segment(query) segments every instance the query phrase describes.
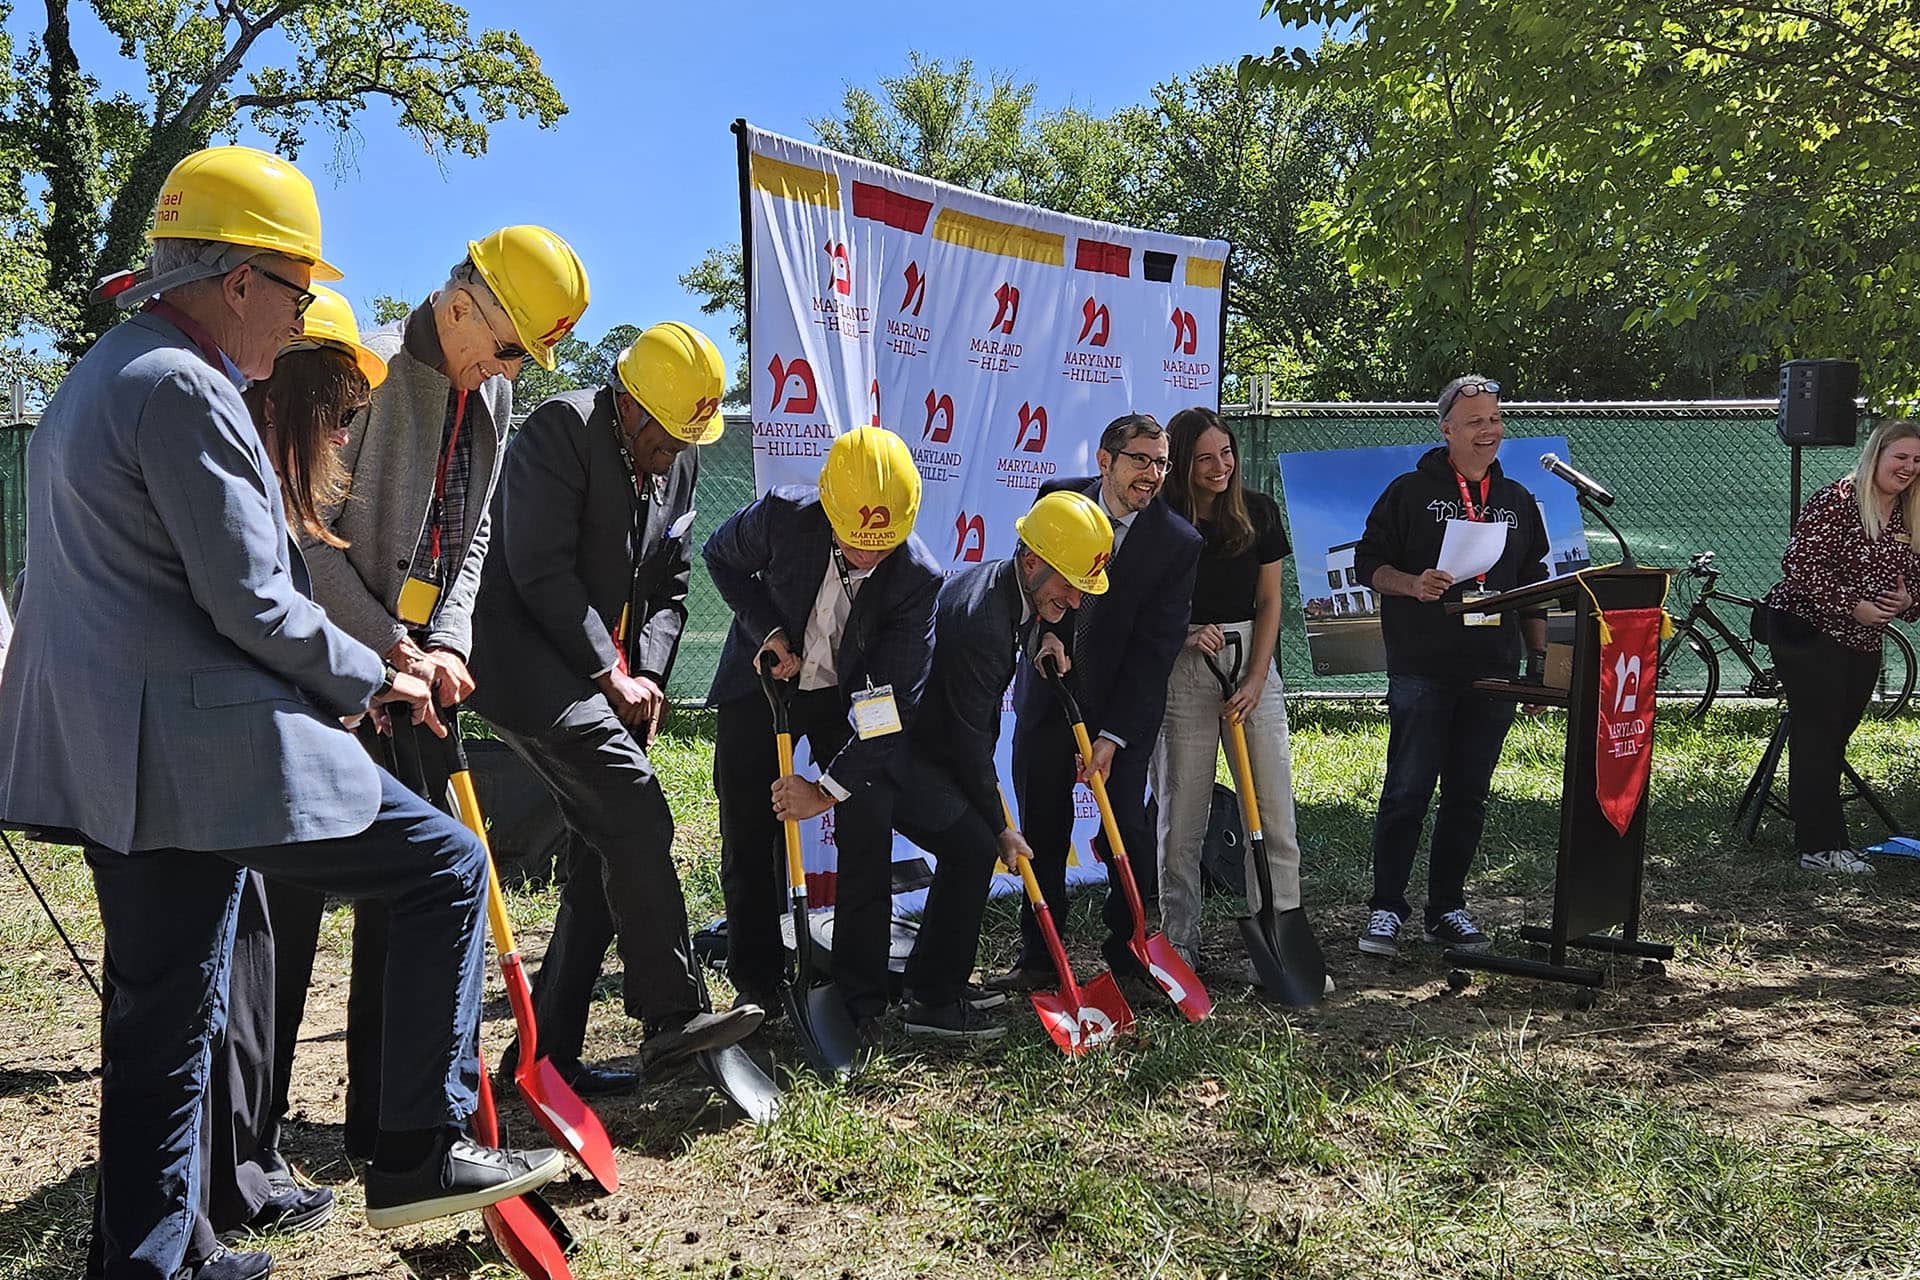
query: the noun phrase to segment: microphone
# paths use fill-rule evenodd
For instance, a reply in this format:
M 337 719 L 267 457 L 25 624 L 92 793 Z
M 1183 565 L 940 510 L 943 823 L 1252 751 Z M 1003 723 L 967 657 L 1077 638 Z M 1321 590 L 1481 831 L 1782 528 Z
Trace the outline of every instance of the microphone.
M 1542 468 L 1567 483 L 1581 494 L 1603 506 L 1612 506 L 1615 500 L 1613 496 L 1603 485 L 1569 465 L 1554 453 L 1550 452 L 1542 455 L 1539 460 Z

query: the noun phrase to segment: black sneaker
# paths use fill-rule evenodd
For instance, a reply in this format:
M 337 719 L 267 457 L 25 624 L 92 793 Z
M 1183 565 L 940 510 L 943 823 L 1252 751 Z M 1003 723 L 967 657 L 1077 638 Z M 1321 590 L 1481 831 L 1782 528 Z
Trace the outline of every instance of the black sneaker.
M 913 999 L 907 1003 L 904 1022 L 907 1035 L 944 1039 L 983 1042 L 1001 1039 L 1006 1033 L 1005 1027 L 962 998 L 944 1005 L 929 1005 Z
M 1480 930 L 1466 909 L 1455 909 L 1426 924 L 1425 937 L 1428 942 L 1463 951 L 1478 952 L 1487 950 L 1491 944 L 1491 939 Z
M 1370 914 L 1368 923 L 1359 936 L 1358 949 L 1365 954 L 1386 958 L 1395 958 L 1399 955 L 1397 940 L 1404 921 L 1398 913 L 1385 909 L 1375 909 Z
M 1003 1007 L 1009 1002 L 1006 990 L 967 982 L 962 988 L 959 999 L 973 1009 L 984 1011 Z
M 263 1251 L 240 1253 L 231 1251 L 223 1247 L 216 1250 L 192 1271 L 193 1280 L 262 1280 L 272 1272 L 274 1263 L 271 1254 Z
M 246 1223 L 232 1232 L 222 1233 L 221 1239 L 229 1241 L 249 1235 L 264 1235 L 272 1233 L 291 1235 L 317 1230 L 329 1220 L 335 1205 L 334 1193 L 328 1188 L 295 1186 L 285 1191 L 276 1191 Z
M 696 1011 L 679 1016 L 679 1022 L 669 1020 L 649 1027 L 640 1052 L 641 1065 L 648 1070 L 663 1069 L 685 1062 L 699 1052 L 721 1048 L 737 1043 L 758 1029 L 765 1017 L 762 1006 L 736 1001 L 732 1009 L 721 1013 Z
M 463 1135 L 451 1136 L 439 1152 L 414 1169 L 397 1173 L 370 1167 L 366 1176 L 366 1218 L 375 1230 L 387 1230 L 481 1208 L 542 1187 L 565 1171 L 566 1158 L 555 1149 L 500 1150 L 480 1146 Z

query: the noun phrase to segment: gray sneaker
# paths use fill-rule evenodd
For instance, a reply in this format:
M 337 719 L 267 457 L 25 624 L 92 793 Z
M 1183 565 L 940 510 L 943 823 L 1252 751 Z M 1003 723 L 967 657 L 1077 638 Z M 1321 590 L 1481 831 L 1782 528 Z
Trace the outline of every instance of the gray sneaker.
M 1359 936 L 1357 949 L 1366 954 L 1386 958 L 1397 958 L 1399 954 L 1397 943 L 1398 935 L 1404 922 L 1400 914 L 1384 909 L 1377 909 L 1371 912 L 1368 923 Z
M 945 1005 L 928 1005 L 914 999 L 907 1004 L 903 1028 L 909 1036 L 980 1042 L 1001 1039 L 1006 1033 L 1005 1027 L 976 1007 L 961 999 Z
M 1854 851 L 1845 849 L 1803 853 L 1799 857 L 1799 865 L 1803 869 L 1851 875 L 1874 875 L 1874 868 Z
M 565 1171 L 566 1158 L 554 1149 L 502 1150 L 479 1146 L 464 1136 L 455 1136 L 413 1171 L 395 1172 L 371 1168 L 366 1175 L 366 1219 L 374 1230 L 389 1230 L 484 1207 L 543 1186 Z

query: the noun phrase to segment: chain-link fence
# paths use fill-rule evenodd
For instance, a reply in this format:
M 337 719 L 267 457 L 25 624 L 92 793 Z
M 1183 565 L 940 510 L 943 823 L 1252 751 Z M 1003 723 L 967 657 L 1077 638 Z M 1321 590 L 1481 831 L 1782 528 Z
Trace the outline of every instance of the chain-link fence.
M 1508 437 L 1566 436 L 1576 465 L 1606 482 L 1620 499 L 1610 512 L 1643 564 L 1681 568 L 1696 550 L 1718 551 L 1724 589 L 1751 596 L 1775 581 L 1788 527 L 1790 452 L 1776 436 L 1772 402 L 1547 405 L 1516 402 L 1503 407 Z M 1284 405 L 1259 415 L 1229 415 L 1240 441 L 1248 482 L 1285 504 L 1276 459 L 1282 453 L 1404 444 L 1437 439 L 1432 408 L 1422 405 L 1334 405 Z M 752 499 L 752 428 L 746 416 L 729 416 L 723 438 L 703 449 L 694 536 L 698 547 L 717 524 Z M 669 691 L 682 705 L 704 700 L 731 619 L 696 554 L 686 630 Z M 1291 691 L 1360 694 L 1385 687 L 1382 675 L 1315 676 L 1309 660 L 1296 582 L 1296 560 L 1288 560 L 1280 661 Z M 24 482 L 26 427 L 0 427 L 0 563 L 9 584 L 24 555 Z M 1803 492 L 1808 495 L 1852 467 L 1854 449 L 1805 449 Z M 1590 550 L 1599 564 L 1616 558 L 1604 529 L 1589 528 Z M 1515 469 L 1515 476 L 1532 489 L 1561 483 L 1535 469 Z M 1676 579 L 1676 600 L 1683 600 L 1684 582 Z

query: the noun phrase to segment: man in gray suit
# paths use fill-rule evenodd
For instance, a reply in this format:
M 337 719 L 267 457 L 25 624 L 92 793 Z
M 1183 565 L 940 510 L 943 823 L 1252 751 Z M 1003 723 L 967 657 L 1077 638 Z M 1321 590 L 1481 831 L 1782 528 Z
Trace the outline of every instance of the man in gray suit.
M 471 704 L 546 784 L 587 856 L 576 859 L 534 988 L 541 1046 L 579 1092 L 604 1093 L 633 1087 L 635 1076 L 580 1064 L 591 994 L 609 943 L 618 932 L 627 1013 L 644 1024 L 643 1064 L 657 1070 L 743 1039 L 761 1023 L 763 1011 L 749 1004 L 712 1014 L 691 953 L 685 904 L 670 853 L 675 823 L 647 754 L 665 710 L 665 693 L 686 615 L 699 446 L 720 436 L 725 364 L 709 339 L 688 325 L 668 322 L 650 327 L 617 357 L 614 385 L 556 395 L 535 410 L 513 440 L 490 516 L 495 545 L 484 568 L 475 618 L 477 687 Z
M 210 1047 L 225 1021 L 229 952 L 246 867 L 320 891 L 387 901 L 404 924 L 387 978 L 396 1008 L 379 1150 L 367 1180 L 368 1221 L 383 1229 L 491 1203 L 549 1181 L 564 1165 L 557 1152 L 494 1152 L 470 1144 L 459 1129 L 476 1104 L 470 1045 L 480 1009 L 485 854 L 477 839 L 382 775 L 340 725 L 377 703 L 406 702 L 415 721 L 435 727 L 430 688 L 343 633 L 299 590 L 305 566 L 292 548 L 270 461 L 236 388 L 270 372 L 279 348 L 298 333 L 313 277 L 338 278 L 320 258 L 320 220 L 311 185 L 286 161 L 246 148 L 217 147 L 186 157 L 162 186 L 150 267 L 125 279 L 122 304 L 153 296 L 142 312 L 106 333 L 58 389 L 30 443 L 28 548 L 32 563 L 0 703 L 0 813 L 8 823 L 82 832 L 100 906 L 115 994 L 104 1020 L 99 1162 L 101 1253 L 106 1280 L 249 1280 L 272 1268 L 267 1254 L 229 1254 L 195 1237 L 204 1179 L 202 1141 Z
M 589 301 L 586 273 L 567 242 L 545 228 L 514 225 L 472 242 L 444 285 L 400 324 L 368 336 L 367 346 L 388 363 L 388 375 L 340 449 L 352 497 L 323 516 L 345 548 L 303 534 L 300 546 L 312 566 L 315 598 L 341 628 L 401 670 L 431 682 L 442 707 L 454 706 L 469 696 L 472 612 L 490 539 L 487 514 L 512 413 L 512 382 L 529 356 L 551 370 L 554 344 L 572 328 Z M 375 903 L 355 911 L 348 1011 L 345 1141 L 348 1154 L 365 1157 L 378 1127 L 382 971 L 389 943 L 389 922 Z M 275 1073 L 289 1080 L 325 902 L 284 884 L 269 884 L 277 950 Z M 389 738 L 361 737 L 371 751 L 419 794 L 449 813 L 446 757 L 403 726 Z

